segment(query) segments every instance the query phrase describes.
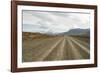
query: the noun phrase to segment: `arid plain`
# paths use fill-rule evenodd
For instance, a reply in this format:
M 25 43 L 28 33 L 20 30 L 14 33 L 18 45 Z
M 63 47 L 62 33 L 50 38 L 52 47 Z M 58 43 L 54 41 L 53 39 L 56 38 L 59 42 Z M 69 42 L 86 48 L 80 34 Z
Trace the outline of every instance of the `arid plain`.
M 23 39 L 22 43 L 23 41 L 22 46 L 22 59 L 23 57 L 22 61 L 25 62 L 43 61 L 52 61 L 67 60 L 78 60 L 89 59 L 90 57 L 90 42 L 89 38 L 90 38 L 89 36 L 81 35 L 48 35 L 37 33 L 23 32 L 23 36 L 22 39 Z

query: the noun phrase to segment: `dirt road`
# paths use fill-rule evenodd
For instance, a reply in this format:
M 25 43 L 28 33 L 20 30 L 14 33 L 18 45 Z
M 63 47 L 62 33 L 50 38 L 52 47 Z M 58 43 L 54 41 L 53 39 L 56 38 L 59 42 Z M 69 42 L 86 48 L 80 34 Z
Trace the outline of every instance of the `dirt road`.
M 90 49 L 89 38 L 87 37 L 82 37 L 66 36 L 62 36 L 58 37 L 44 38 L 29 40 L 25 40 L 23 43 L 23 49 L 22 54 L 23 58 L 23 62 L 27 62 L 38 61 L 47 61 L 62 60 L 72 60 L 85 59 L 89 59 L 90 57 L 90 51 L 89 47 Z

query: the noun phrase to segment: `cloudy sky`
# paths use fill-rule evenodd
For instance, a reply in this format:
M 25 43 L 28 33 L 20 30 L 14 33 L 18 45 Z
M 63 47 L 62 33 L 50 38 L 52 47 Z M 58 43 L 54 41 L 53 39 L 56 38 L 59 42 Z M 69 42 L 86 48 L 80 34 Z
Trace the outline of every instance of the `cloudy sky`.
M 51 33 L 55 33 L 53 34 L 58 33 L 60 33 L 70 31 L 68 30 L 78 28 L 85 29 L 86 29 L 90 27 L 90 22 L 89 17 L 90 19 L 90 14 L 88 13 L 83 13 L 67 12 L 53 12 L 39 11 L 35 11 L 23 10 L 22 15 L 23 13 L 23 31 L 26 32 L 34 32 L 45 33 L 49 33 L 47 34 Z

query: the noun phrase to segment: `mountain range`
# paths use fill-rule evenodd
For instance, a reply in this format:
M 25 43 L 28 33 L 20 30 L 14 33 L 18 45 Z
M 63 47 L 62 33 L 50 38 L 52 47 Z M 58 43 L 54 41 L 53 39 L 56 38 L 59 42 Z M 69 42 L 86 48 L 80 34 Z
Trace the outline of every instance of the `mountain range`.
M 90 29 L 82 29 L 78 28 L 76 29 L 72 29 L 66 32 L 58 33 L 51 33 L 49 32 L 50 33 L 46 33 L 44 34 L 51 35 L 81 35 L 90 36 Z
M 62 35 L 85 35 L 89 36 L 90 34 L 90 29 L 82 29 L 78 28 L 76 29 L 72 29 L 67 32 L 59 33 Z
M 53 36 L 58 35 L 79 35 L 90 36 L 90 29 L 82 29 L 78 28 L 76 29 L 72 29 L 66 32 L 58 33 L 46 32 L 48 33 L 35 33 L 37 32 L 33 33 L 36 35 L 45 35 L 49 36 L 49 35 Z M 22 33 L 25 35 L 32 35 L 34 34 L 30 32 L 26 32 L 28 33 Z

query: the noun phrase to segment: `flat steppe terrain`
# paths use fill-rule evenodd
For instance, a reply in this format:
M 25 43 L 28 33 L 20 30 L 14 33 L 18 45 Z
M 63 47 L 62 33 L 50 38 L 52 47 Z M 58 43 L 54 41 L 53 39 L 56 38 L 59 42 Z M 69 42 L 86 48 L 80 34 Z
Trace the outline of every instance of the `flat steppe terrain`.
M 89 59 L 90 57 L 90 37 L 88 36 L 80 35 L 74 36 L 76 35 L 56 35 L 54 36 L 48 35 L 37 33 L 33 33 L 23 32 L 22 43 L 23 41 L 22 46 L 22 59 L 23 57 L 22 61 L 25 62 L 43 61 L 51 61 L 66 60 L 80 60 Z

